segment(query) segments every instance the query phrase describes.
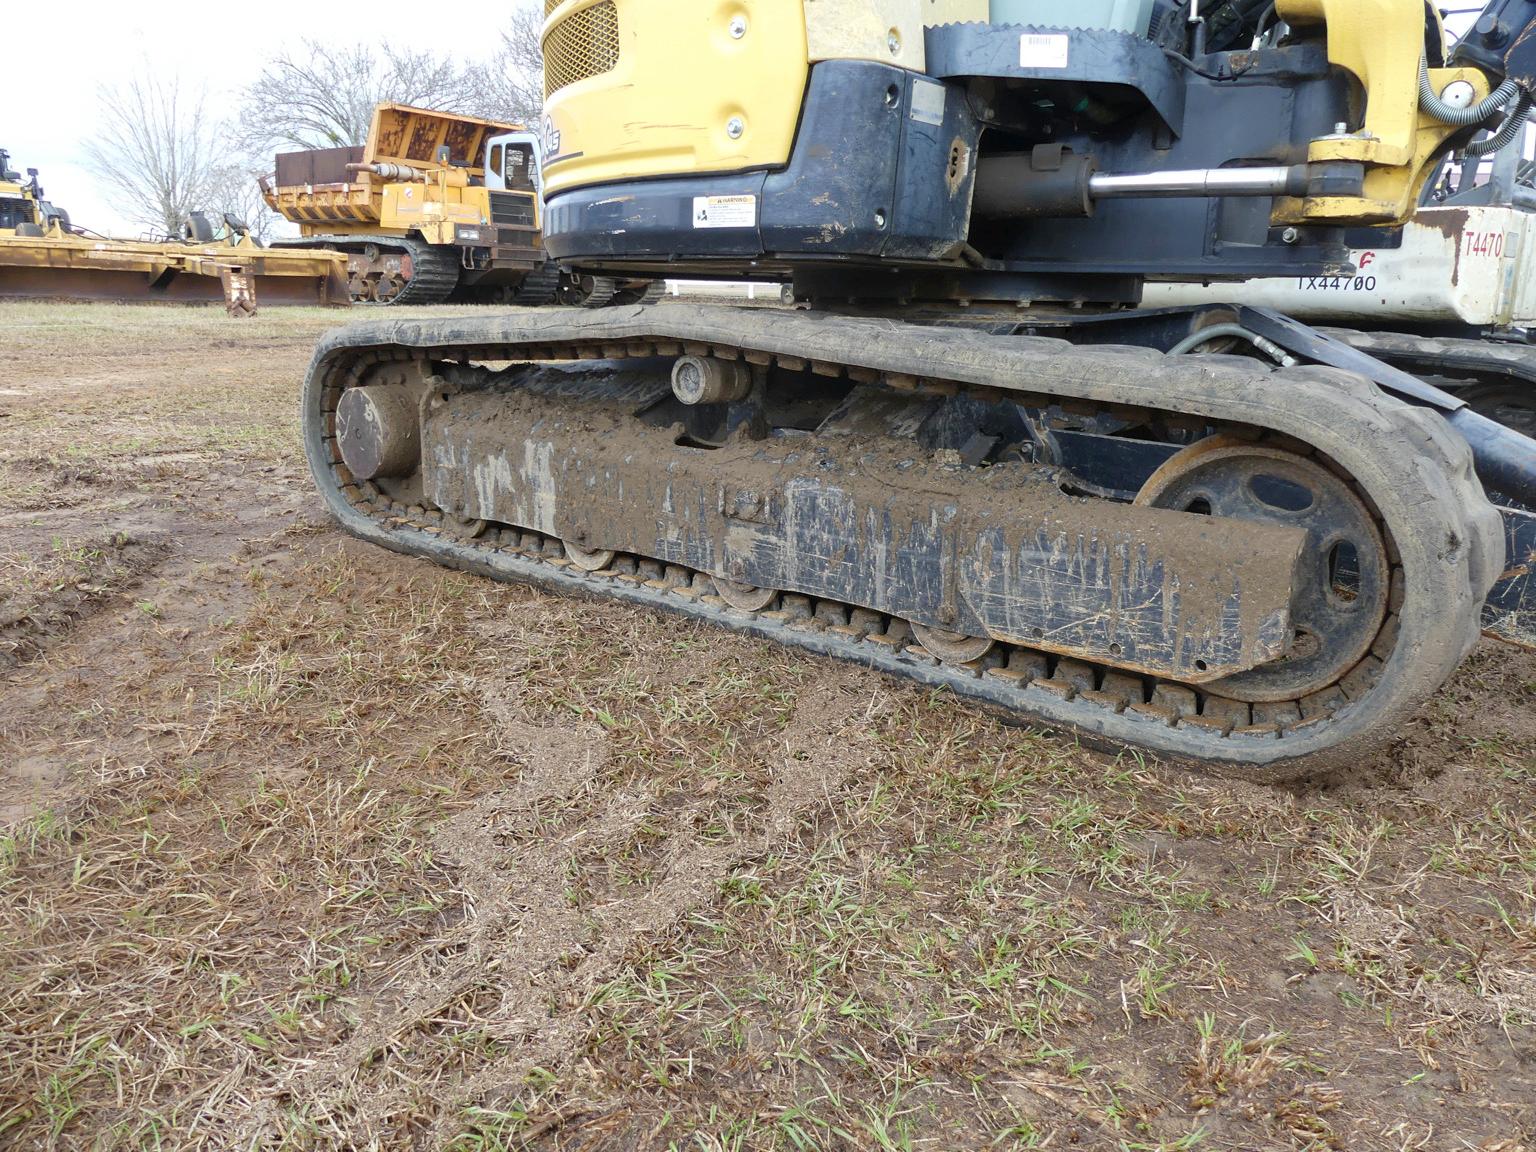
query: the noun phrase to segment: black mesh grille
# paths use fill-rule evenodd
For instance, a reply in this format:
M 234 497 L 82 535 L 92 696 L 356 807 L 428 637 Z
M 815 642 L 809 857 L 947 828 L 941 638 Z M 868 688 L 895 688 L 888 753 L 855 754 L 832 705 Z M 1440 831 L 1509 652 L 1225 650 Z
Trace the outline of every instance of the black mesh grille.
M 534 199 L 532 194 L 491 191 L 490 196 L 491 217 L 494 224 L 511 226 L 515 225 L 531 227 L 535 224 Z
M 543 41 L 545 98 L 569 84 L 610 71 L 617 66 L 620 52 L 617 12 L 612 0 L 602 0 L 597 5 L 570 13 L 549 29 Z

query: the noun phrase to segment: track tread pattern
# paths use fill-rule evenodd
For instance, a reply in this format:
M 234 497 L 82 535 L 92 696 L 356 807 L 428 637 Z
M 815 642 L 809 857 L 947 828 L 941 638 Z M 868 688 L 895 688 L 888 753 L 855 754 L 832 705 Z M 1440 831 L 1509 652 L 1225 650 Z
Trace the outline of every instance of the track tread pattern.
M 359 251 L 367 244 L 404 251 L 412 257 L 413 275 L 398 295 L 388 302 L 362 301 L 354 299 L 354 303 L 374 308 L 414 305 L 431 305 L 446 302 L 457 287 L 460 277 L 460 266 L 457 250 L 441 245 L 430 245 L 414 238 L 383 235 L 353 235 L 315 236 L 281 242 L 282 247 L 333 249 L 346 252 Z
M 549 305 L 556 302 L 562 275 L 560 267 L 552 261 L 547 261 L 529 274 L 516 286 L 514 297 L 515 303 L 520 306 L 534 306 Z
M 1309 444 L 1338 464 L 1377 508 L 1396 545 L 1402 576 L 1398 626 L 1367 686 L 1333 700 L 1282 734 L 1185 721 L 1156 702 L 1125 708 L 1049 679 L 976 674 L 844 635 L 731 613 L 645 585 L 601 582 L 612 596 L 663 606 L 954 690 L 1017 715 L 1264 780 L 1292 779 L 1352 761 L 1386 741 L 1440 687 L 1477 640 L 1480 604 L 1503 563 L 1502 523 L 1474 476 L 1470 451 L 1433 413 L 1404 404 L 1354 374 L 1327 368 L 1269 369 L 1251 360 L 1225 357 L 1169 358 L 1145 349 L 1073 345 L 1051 338 L 991 335 L 982 331 L 770 310 L 688 305 L 664 308 L 563 309 L 462 320 L 373 322 L 332 334 L 317 349 L 306 384 L 305 435 L 311 469 L 331 509 L 349 532 L 387 547 L 487 575 L 578 591 L 598 591 L 590 575 L 401 521 L 385 522 L 352 504 L 359 491 L 337 467 L 326 433 L 326 401 L 377 359 L 561 359 L 579 355 L 657 355 L 680 342 L 708 346 L 717 354 L 768 354 L 898 381 L 925 378 L 1017 394 L 1029 404 L 1065 400 L 1150 408 L 1263 430 Z

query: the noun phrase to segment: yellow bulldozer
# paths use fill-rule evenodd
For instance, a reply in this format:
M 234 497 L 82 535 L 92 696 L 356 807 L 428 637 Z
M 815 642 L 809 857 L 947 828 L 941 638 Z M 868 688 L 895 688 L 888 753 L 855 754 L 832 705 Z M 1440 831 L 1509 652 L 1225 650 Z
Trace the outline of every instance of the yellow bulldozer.
M 183 238 L 161 241 L 123 240 L 89 233 L 73 225 L 67 212 L 46 200 L 35 168 L 28 168 L 26 181 L 9 166 L 9 152 L 0 148 L 0 298 L 22 298 L 199 303 L 223 302 L 232 316 L 254 315 L 258 303 L 289 305 L 347 305 L 344 261 L 332 253 L 278 250 L 262 247 L 241 222 L 226 217 L 221 231 L 202 213 L 193 213 L 183 225 Z
M 640 301 L 650 288 L 650 279 L 568 275 L 546 256 L 541 243 L 542 206 L 540 140 L 521 125 L 384 102 L 376 107 L 365 144 L 278 153 L 273 176 L 261 180 L 264 198 L 273 210 L 300 227 L 300 237 L 278 243 L 292 249 L 336 251 L 345 254 L 352 300 L 369 305 L 437 304 L 448 300 L 530 304 L 557 302 L 591 307 Z

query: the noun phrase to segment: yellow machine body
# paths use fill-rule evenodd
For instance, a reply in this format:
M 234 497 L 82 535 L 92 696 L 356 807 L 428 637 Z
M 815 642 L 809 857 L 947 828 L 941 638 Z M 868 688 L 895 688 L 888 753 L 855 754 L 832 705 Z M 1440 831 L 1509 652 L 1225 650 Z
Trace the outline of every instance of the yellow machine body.
M 542 41 L 547 65 L 544 140 L 547 196 L 585 186 L 667 176 L 715 174 L 784 165 L 791 154 L 809 67 L 825 59 L 869 60 L 923 71 L 923 27 L 987 19 L 988 0 L 549 0 Z M 1299 28 L 1324 27 L 1330 62 L 1351 73 L 1365 90 L 1366 117 L 1360 130 L 1314 139 L 1308 159 L 1358 161 L 1367 168 L 1363 196 L 1276 197 L 1274 224 L 1401 223 L 1410 216 L 1429 170 L 1456 129 L 1418 111 L 1417 77 L 1423 53 L 1422 0 L 1280 0 L 1279 16 Z M 1431 84 L 1438 93 L 1454 80 L 1467 80 L 1479 101 L 1491 90 L 1487 78 L 1475 68 L 1430 69 Z
M 367 141 L 358 149 L 319 149 L 328 163 L 319 174 L 337 179 L 285 181 L 283 171 L 263 188 L 265 200 L 274 211 L 300 226 L 301 235 L 392 234 L 402 236 L 418 234 L 429 244 L 453 244 L 456 225 L 489 225 L 492 221 L 484 164 L 485 144 L 489 136 L 522 130 L 523 126 L 385 102 L 376 107 Z M 409 176 L 384 176 L 367 169 L 374 165 L 403 169 Z M 446 147 L 448 163 L 438 159 Z M 366 166 L 348 172 L 347 164 Z
M 546 258 L 541 241 L 542 216 L 537 140 L 521 125 L 386 102 L 375 109 L 367 139 L 362 145 L 279 153 L 273 178 L 261 180 L 264 197 L 273 210 L 300 226 L 300 239 L 279 241 L 286 246 L 334 249 L 348 254 L 347 272 L 355 301 L 372 304 L 437 303 L 460 291 L 484 300 L 540 302 L 551 292 Z
M 545 61 L 545 191 L 550 196 L 572 187 L 650 176 L 726 172 L 785 164 L 790 156 L 810 65 L 826 60 L 872 60 L 922 72 L 924 26 L 986 19 L 987 0 L 732 0 L 705 4 L 694 0 L 548 0 L 542 43 Z
M 13 298 L 196 303 L 223 303 L 233 316 L 253 315 L 259 305 L 348 305 L 346 259 L 339 253 L 262 248 L 244 234 L 234 234 L 209 242 L 141 241 L 79 235 L 67 230 L 61 218 L 47 219 L 30 186 L 0 180 L 0 298 Z
M 785 164 L 793 144 L 808 67 L 805 8 L 796 0 L 731 0 L 727 4 L 684 0 L 564 0 L 546 22 L 543 40 L 546 92 L 544 138 L 546 196 L 572 187 L 648 176 L 722 172 Z

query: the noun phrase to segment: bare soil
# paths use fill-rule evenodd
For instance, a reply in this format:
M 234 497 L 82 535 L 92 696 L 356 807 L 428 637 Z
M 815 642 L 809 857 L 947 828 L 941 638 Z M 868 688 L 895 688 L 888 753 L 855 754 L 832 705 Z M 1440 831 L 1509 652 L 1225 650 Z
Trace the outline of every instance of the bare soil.
M 21 1148 L 455 1149 L 687 1148 L 1536 1149 L 1536 655 L 1487 642 L 1389 754 L 1343 777 L 1291 791 L 1247 785 L 1084 750 L 1050 732 L 1004 726 L 953 698 L 648 611 L 567 600 L 442 570 L 344 539 L 317 510 L 297 443 L 297 388 L 314 341 L 336 314 L 273 310 L 242 324 L 211 310 L 6 304 L 0 419 L 0 1145 Z

